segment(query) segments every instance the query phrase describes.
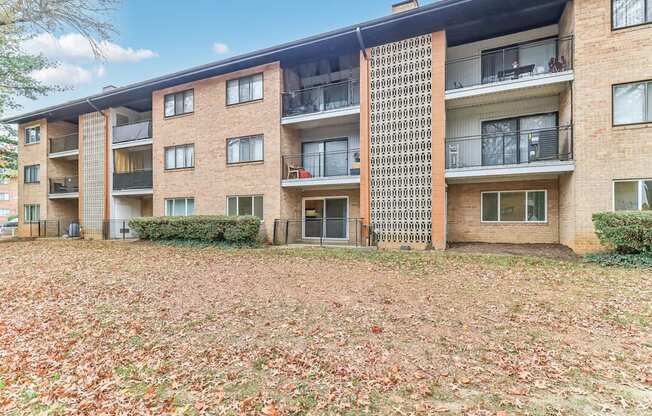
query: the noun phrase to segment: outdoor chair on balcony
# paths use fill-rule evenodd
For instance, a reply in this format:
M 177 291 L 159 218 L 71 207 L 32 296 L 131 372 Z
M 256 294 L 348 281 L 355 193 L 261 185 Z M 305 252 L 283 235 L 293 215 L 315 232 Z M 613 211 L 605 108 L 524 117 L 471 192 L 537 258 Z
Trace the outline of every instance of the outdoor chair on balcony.
M 290 166 L 292 165 L 288 166 L 288 174 L 287 178 L 290 179 L 303 179 L 310 178 L 312 177 L 311 173 L 304 168 L 300 166 Z

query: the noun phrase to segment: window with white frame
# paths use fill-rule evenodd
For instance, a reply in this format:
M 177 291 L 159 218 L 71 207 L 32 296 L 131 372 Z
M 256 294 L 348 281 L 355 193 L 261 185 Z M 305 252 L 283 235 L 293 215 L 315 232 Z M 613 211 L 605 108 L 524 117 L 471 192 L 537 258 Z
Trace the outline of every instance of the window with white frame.
M 227 81 L 227 105 L 237 104 L 257 100 L 263 99 L 263 73 L 253 75 Z
M 24 133 L 25 133 L 24 140 L 25 144 L 31 144 L 40 142 L 40 126 L 33 126 L 35 127 L 31 127 L 25 128 Z
M 36 204 L 28 204 L 24 205 L 24 222 L 26 223 L 37 222 L 40 220 L 40 205 Z
M 0 192 L 0 201 L 8 201 L 10 200 L 10 196 L 9 193 L 4 192 Z
M 481 195 L 481 210 L 482 222 L 512 222 L 535 223 L 542 223 L 547 222 L 547 191 L 543 190 L 539 191 L 515 191 L 483 192 Z
M 11 212 L 10 209 L 4 208 L 0 208 L 0 216 L 1 216 L 5 217 L 10 215 Z
M 165 199 L 165 216 L 189 216 L 194 215 L 195 211 L 195 202 L 194 198 L 172 198 L 168 199 Z
M 31 183 L 39 183 L 39 177 L 40 165 L 31 165 L 29 166 L 25 166 L 24 169 L 24 183 L 28 184 Z
M 648 211 L 652 210 L 652 179 L 642 179 L 640 180 L 632 180 L 614 181 L 614 200 L 613 207 L 615 211 Z
M 652 0 L 612 0 L 612 28 L 617 29 L 649 23 L 652 23 Z
M 614 125 L 621 125 L 641 123 L 652 122 L 652 81 L 645 81 L 632 83 L 616 85 L 613 88 L 613 119 Z
M 169 117 L 183 114 L 192 113 L 194 110 L 194 91 L 192 89 L 184 91 L 165 95 L 164 100 L 164 113 L 165 117 Z
M 252 136 L 228 139 L 227 144 L 228 151 L 227 152 L 227 163 L 239 163 L 257 161 L 262 161 L 264 158 L 264 154 L 263 135 L 258 135 L 256 136 Z
M 184 145 L 165 147 L 165 169 L 167 170 L 189 168 L 194 167 L 194 144 Z
M 227 199 L 227 215 L 232 216 L 255 216 L 263 220 L 263 196 L 229 196 Z

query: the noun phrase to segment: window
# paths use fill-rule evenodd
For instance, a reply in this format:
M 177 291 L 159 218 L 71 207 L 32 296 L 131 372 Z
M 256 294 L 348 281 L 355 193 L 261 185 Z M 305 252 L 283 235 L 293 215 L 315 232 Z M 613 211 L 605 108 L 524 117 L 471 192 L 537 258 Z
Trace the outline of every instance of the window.
M 0 194 L 0 201 L 9 201 L 10 199 L 9 193 L 3 193 L 5 192 L 1 193 Z
M 614 125 L 620 125 L 641 123 L 652 122 L 652 81 L 634 83 L 617 85 L 613 87 L 613 121 Z
M 24 222 L 26 223 L 37 222 L 40 220 L 40 206 L 37 204 L 27 204 L 29 205 L 24 205 Z
M 9 216 L 11 212 L 9 209 L 5 208 L 0 208 L 0 216 L 5 217 Z
M 29 166 L 25 166 L 24 169 L 24 183 L 28 184 L 29 183 L 39 183 L 39 175 L 40 165 L 31 165 Z
M 506 191 L 504 192 L 483 192 L 481 196 L 481 208 L 482 222 L 517 222 L 536 223 L 547 222 L 547 191 Z
M 263 220 L 263 196 L 231 196 L 227 198 L 227 215 L 232 216 L 255 216 Z
M 25 139 L 25 144 L 31 144 L 40 142 L 40 126 L 37 126 L 33 127 L 25 128 L 25 134 L 24 141 Z
M 183 114 L 192 113 L 194 110 L 194 90 L 188 90 L 180 92 L 165 95 L 164 102 L 164 111 L 165 117 L 169 117 Z
M 614 181 L 614 211 L 648 211 L 652 210 L 652 179 L 642 180 Z
M 168 147 L 165 148 L 165 170 L 188 168 L 194 167 L 194 144 L 187 144 L 189 145 L 184 145 Z
M 171 199 L 165 199 L 165 216 L 189 216 L 194 215 L 195 209 L 195 203 L 194 198 L 175 198 Z
M 249 102 L 250 101 L 259 100 L 263 98 L 263 73 L 231 80 L 227 81 L 227 105 Z
M 227 141 L 227 163 L 231 164 L 234 163 L 250 162 L 255 161 L 261 161 L 264 159 L 263 140 L 263 135 L 259 135 L 255 136 L 229 139 Z
M 612 0 L 612 29 L 618 29 L 652 22 L 652 0 Z

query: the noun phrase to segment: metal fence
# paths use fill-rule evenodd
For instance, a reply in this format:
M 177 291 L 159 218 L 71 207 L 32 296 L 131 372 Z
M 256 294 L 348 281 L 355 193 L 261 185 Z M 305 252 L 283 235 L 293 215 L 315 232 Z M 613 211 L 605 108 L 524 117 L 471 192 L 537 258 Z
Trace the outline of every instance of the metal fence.
M 517 80 L 544 74 L 565 72 L 571 70 L 573 66 L 573 36 L 546 39 L 484 51 L 479 55 L 458 58 L 449 60 L 446 64 L 446 89 L 451 90 L 512 80 Z
M 79 192 L 79 185 L 78 176 L 68 176 L 70 177 L 54 178 L 49 178 L 49 194 L 59 194 L 74 193 Z
M 121 190 L 142 189 L 150 189 L 153 185 L 153 177 L 152 170 L 137 170 L 139 171 L 127 172 L 115 172 L 113 175 L 113 189 L 117 191 Z
M 376 245 L 375 234 L 372 226 L 365 224 L 363 220 L 358 218 L 318 218 L 314 219 L 301 219 L 297 220 L 281 219 L 275 219 L 272 244 L 277 245 L 300 244 L 312 244 L 322 246 L 346 246 L 367 247 Z
M 132 141 L 148 139 L 152 137 L 152 124 L 151 120 L 145 120 L 127 124 L 113 126 L 113 138 L 112 142 L 115 144 L 123 143 Z
M 283 116 L 293 116 L 339 109 L 359 105 L 360 101 L 360 84 L 359 80 L 349 80 L 345 81 L 288 92 L 282 94 L 283 110 Z
M 348 150 L 307 153 L 296 155 L 283 155 L 283 175 L 282 179 L 304 179 L 328 177 L 343 176 L 360 176 L 360 149 L 350 149 Z
M 531 163 L 536 162 L 557 160 L 562 161 L 572 160 L 572 126 L 561 126 L 549 128 L 519 131 L 510 133 L 499 133 L 446 139 L 446 169 L 451 169 L 486 166 L 494 166 Z
M 138 238 L 138 234 L 129 225 L 129 219 L 117 219 L 94 221 L 80 221 L 76 219 L 59 219 L 55 220 L 43 220 L 30 222 L 25 224 L 28 229 L 28 236 L 36 238 L 74 238 L 85 237 L 109 240 L 121 240 L 134 239 Z
M 68 135 L 50 138 L 49 141 L 49 153 L 56 153 L 70 151 L 78 149 L 79 137 L 78 133 L 74 133 Z

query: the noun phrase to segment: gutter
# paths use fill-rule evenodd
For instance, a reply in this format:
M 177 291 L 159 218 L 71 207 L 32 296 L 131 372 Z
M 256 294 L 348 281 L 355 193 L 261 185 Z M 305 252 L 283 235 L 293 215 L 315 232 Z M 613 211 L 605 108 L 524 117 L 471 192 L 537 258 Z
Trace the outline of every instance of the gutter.
M 117 88 L 106 93 L 101 93 L 84 98 L 49 107 L 36 111 L 2 119 L 0 123 L 19 123 L 28 118 L 38 118 L 51 112 L 86 103 L 96 109 L 90 100 L 95 100 L 108 98 L 142 88 L 152 87 L 165 82 L 173 82 L 178 78 L 201 74 L 210 71 L 219 69 L 224 67 L 262 58 L 294 49 L 311 45 L 316 43 L 351 35 L 357 36 L 360 43 L 363 31 L 380 27 L 427 14 L 441 11 L 453 7 L 473 2 L 478 0 L 442 0 L 431 4 L 396 14 L 392 14 L 362 23 L 358 25 L 343 28 L 291 42 L 234 57 L 229 59 L 188 69 L 126 86 Z

